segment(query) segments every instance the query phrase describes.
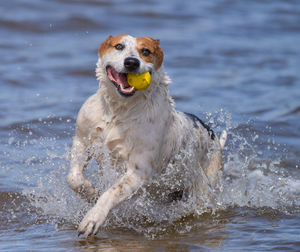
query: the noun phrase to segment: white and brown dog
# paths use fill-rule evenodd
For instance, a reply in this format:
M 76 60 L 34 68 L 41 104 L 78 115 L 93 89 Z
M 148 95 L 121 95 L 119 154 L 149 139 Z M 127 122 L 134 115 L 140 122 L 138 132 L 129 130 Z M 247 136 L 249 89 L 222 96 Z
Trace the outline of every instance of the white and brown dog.
M 145 181 L 150 178 L 154 171 L 158 173 L 167 165 L 182 147 L 187 139 L 192 138 L 197 140 L 194 151 L 199 160 L 199 167 L 190 169 L 203 169 L 211 186 L 215 184 L 216 173 L 222 169 L 222 149 L 226 140 L 226 132 L 224 131 L 219 139 L 202 121 L 195 116 L 183 113 L 175 110 L 173 101 L 168 94 L 167 86 L 171 83 L 162 66 L 163 58 L 163 53 L 159 45 L 160 41 L 147 37 L 136 38 L 129 35 L 119 35 L 114 37 L 109 36 L 99 49 L 99 59 L 97 63 L 96 73 L 100 84 L 98 91 L 85 102 L 78 115 L 76 127 L 76 136 L 74 137 L 71 156 L 71 166 L 67 181 L 73 190 L 89 198 L 97 197 L 97 192 L 94 186 L 82 174 L 90 159 L 94 157 L 101 166 L 101 153 L 94 150 L 99 146 L 105 145 L 109 151 L 111 158 L 121 166 L 126 165 L 126 172 L 115 184 L 101 195 L 93 208 L 89 210 L 79 225 L 78 232 L 86 236 L 95 235 L 105 220 L 111 209 L 134 194 Z M 151 72 L 151 85 L 146 90 L 138 91 L 127 83 L 126 77 L 129 72 L 136 73 Z

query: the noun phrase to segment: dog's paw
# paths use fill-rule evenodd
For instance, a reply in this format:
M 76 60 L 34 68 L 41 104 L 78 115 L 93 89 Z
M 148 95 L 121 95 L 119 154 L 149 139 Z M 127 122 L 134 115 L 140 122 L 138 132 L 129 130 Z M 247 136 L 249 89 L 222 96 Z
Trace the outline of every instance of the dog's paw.
M 92 236 L 96 235 L 99 230 L 100 227 L 103 223 L 105 219 L 105 215 L 101 213 L 103 212 L 102 211 L 95 207 L 91 209 L 90 209 L 85 216 L 79 225 L 78 230 L 78 236 L 84 234 L 85 237 Z

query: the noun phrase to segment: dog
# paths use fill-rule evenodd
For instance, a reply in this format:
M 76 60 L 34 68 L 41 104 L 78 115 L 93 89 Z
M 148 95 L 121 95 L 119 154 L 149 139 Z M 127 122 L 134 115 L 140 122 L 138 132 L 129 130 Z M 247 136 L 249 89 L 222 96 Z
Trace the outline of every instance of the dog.
M 79 111 L 76 123 L 76 133 L 72 144 L 70 169 L 67 179 L 69 186 L 76 192 L 88 199 L 93 199 L 98 194 L 94 186 L 83 175 L 83 171 L 91 159 L 95 158 L 100 166 L 104 154 L 96 150 L 98 146 L 105 146 L 109 151 L 109 155 L 116 161 L 118 165 L 126 167 L 126 171 L 122 177 L 99 197 L 95 204 L 87 213 L 79 225 L 78 230 L 79 235 L 91 236 L 96 235 L 111 209 L 130 197 L 152 176 L 153 172 L 160 173 L 179 151 L 189 138 L 197 139 L 193 150 L 199 159 L 199 166 L 203 170 L 210 185 L 214 186 L 216 182 L 216 174 L 223 169 L 222 158 L 222 150 L 226 141 L 226 131 L 223 131 L 219 140 L 213 131 L 196 116 L 175 110 L 173 100 L 168 94 L 168 86 L 171 82 L 162 65 L 164 56 L 163 52 L 159 45 L 161 41 L 146 37 L 135 37 L 124 34 L 114 36 L 110 36 L 99 46 L 99 56 L 96 69 L 96 75 L 100 83 L 97 92 L 86 101 Z M 128 73 L 140 74 L 148 71 L 151 76 L 151 82 L 147 90 L 137 90 L 128 84 L 126 78 Z M 182 197 L 182 192 L 175 193 L 176 199 Z

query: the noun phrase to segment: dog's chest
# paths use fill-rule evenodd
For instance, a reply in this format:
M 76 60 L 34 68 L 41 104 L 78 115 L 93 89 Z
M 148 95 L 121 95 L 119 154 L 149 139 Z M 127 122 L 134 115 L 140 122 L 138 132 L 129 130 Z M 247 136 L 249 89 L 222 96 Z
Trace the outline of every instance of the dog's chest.
M 121 125 L 120 122 L 106 123 L 105 122 L 98 124 L 93 130 L 95 134 L 93 138 L 94 139 L 93 144 L 95 146 L 104 145 L 105 147 L 113 157 L 120 157 L 125 160 L 127 159 L 130 151 L 130 147 L 128 141 L 129 132 L 129 128 Z
M 126 135 L 128 130 L 117 127 L 108 127 L 108 128 L 104 130 L 103 134 L 104 138 L 104 143 L 111 152 L 113 154 L 114 154 L 118 153 L 122 158 L 126 158 L 128 155 L 128 146 L 126 139 Z
M 97 134 L 98 143 L 104 145 L 109 151 L 113 158 L 120 158 L 124 160 L 128 160 L 130 155 L 146 155 L 154 156 L 159 149 L 162 141 L 162 132 L 163 127 L 162 123 L 149 125 L 149 121 L 142 119 L 134 119 L 123 121 L 114 120 L 106 124 L 102 124 L 102 127 L 97 126 L 96 130 Z M 150 158 L 154 160 L 154 157 Z

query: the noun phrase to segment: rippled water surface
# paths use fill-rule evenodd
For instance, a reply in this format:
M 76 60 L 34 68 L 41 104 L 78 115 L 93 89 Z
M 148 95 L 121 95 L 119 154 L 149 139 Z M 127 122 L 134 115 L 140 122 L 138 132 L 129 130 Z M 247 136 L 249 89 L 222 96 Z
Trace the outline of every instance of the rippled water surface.
M 0 251 L 77 251 L 82 250 L 107 251 L 300 251 L 300 173 L 299 169 L 300 139 L 300 0 L 244 1 L 163 1 L 149 0 L 143 1 L 51 0 L 11 0 L 0 3 L 0 207 Z M 76 228 L 84 214 L 91 205 L 78 198 L 66 184 L 66 176 L 69 165 L 69 154 L 77 112 L 85 99 L 96 91 L 98 85 L 94 72 L 99 44 L 109 35 L 114 35 L 125 32 L 136 36 L 149 36 L 160 39 L 165 55 L 164 67 L 174 82 L 170 86 L 170 94 L 175 98 L 177 109 L 196 114 L 211 125 L 218 134 L 224 129 L 228 130 L 229 136 L 224 154 L 225 176 L 216 207 L 200 208 L 192 201 L 162 204 L 150 198 L 145 187 L 138 195 L 113 210 L 97 237 L 88 239 L 78 238 Z M 102 191 L 120 174 L 105 166 L 101 177 L 96 164 L 92 163 L 86 173 Z M 153 178 L 153 183 L 159 183 L 161 178 Z M 92 178 L 93 173 L 100 175 Z

